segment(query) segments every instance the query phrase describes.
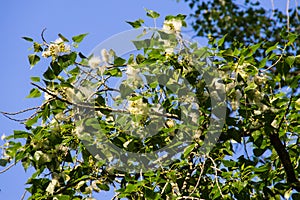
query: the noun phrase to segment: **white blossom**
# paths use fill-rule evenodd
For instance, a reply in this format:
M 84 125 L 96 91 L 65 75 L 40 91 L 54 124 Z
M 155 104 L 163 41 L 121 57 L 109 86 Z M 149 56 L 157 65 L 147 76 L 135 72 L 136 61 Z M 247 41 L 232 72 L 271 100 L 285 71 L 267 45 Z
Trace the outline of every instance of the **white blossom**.
M 129 65 L 128 66 L 126 70 L 126 73 L 129 79 L 130 78 L 134 78 L 138 75 L 139 71 L 139 70 L 136 69 Z
M 48 48 L 52 56 L 58 56 L 60 52 L 60 45 L 56 44 L 50 44 L 49 48 Z
M 144 103 L 141 97 L 140 99 L 139 99 L 132 101 L 130 99 L 128 106 L 128 110 L 131 114 L 138 115 L 146 115 L 148 112 L 148 108 L 147 103 Z
M 47 187 L 46 190 L 48 193 L 53 194 L 55 189 L 55 186 L 59 184 L 58 180 L 56 179 L 52 179 L 52 180 Z
M 64 86 L 65 91 L 66 99 L 71 102 L 74 100 L 76 100 L 74 99 L 78 96 L 75 96 L 75 90 L 73 88 L 65 87 Z
M 100 74 L 103 75 L 104 71 L 105 73 L 106 68 L 107 67 L 103 65 L 103 67 L 102 65 L 99 69 Z
M 175 123 L 173 119 L 168 119 L 168 121 L 167 119 L 165 123 L 167 127 L 168 128 L 173 128 L 175 125 Z
M 52 98 L 53 98 L 52 95 L 51 95 L 46 92 L 44 94 L 44 99 L 47 101 Z
M 231 102 L 231 107 L 233 111 L 234 109 L 234 111 L 238 109 L 240 105 L 239 101 L 235 100 Z
M 5 140 L 6 136 L 4 133 L 3 133 L 1 137 L 1 140 Z
M 62 113 L 57 113 L 55 116 L 56 119 L 62 121 L 66 120 L 66 116 Z
M 163 23 L 163 28 L 162 28 L 165 32 L 170 34 L 175 33 L 179 33 L 181 30 L 182 25 L 182 21 L 177 19 L 172 19 L 168 20 L 165 20 L 164 25 Z
M 174 48 L 168 47 L 170 48 L 167 48 L 165 49 L 166 55 L 170 55 L 174 53 Z
M 61 38 L 57 38 L 54 42 L 56 44 L 60 44 L 64 42 Z
M 254 82 L 259 85 L 260 85 L 264 84 L 267 80 L 267 78 L 265 76 L 261 75 L 256 75 L 254 78 Z
M 88 62 L 89 66 L 93 69 L 97 68 L 101 62 L 100 58 L 95 56 L 92 56 L 89 60 Z
M 50 51 L 47 50 L 42 53 L 42 57 L 43 57 L 47 58 L 51 56 L 51 55 Z
M 168 56 L 174 53 L 174 46 L 172 46 L 170 41 L 168 40 L 159 40 L 162 41 L 164 46 L 163 46 L 165 50 L 167 56 Z
M 70 52 L 71 50 L 71 46 L 68 44 L 63 45 L 65 46 L 64 51 L 65 52 Z
M 254 114 L 256 115 L 260 115 L 262 112 L 259 110 L 254 110 Z
M 64 41 L 60 38 L 56 39 L 53 43 L 51 43 L 48 47 L 42 54 L 43 57 L 47 58 L 51 56 L 55 58 L 56 57 L 61 53 L 70 52 L 71 48 L 70 45 L 64 43 Z
M 102 60 L 107 63 L 109 63 L 109 54 L 106 49 L 102 49 L 101 52 Z
M 136 69 L 133 67 L 129 65 L 128 65 L 125 74 L 126 72 L 127 78 L 128 79 L 129 79 L 128 85 L 129 84 L 131 86 L 137 86 L 141 84 L 142 83 L 142 79 L 139 75 L 140 71 L 140 69 Z
M 277 120 L 276 119 L 272 121 L 271 126 L 275 128 L 278 128 L 279 124 Z

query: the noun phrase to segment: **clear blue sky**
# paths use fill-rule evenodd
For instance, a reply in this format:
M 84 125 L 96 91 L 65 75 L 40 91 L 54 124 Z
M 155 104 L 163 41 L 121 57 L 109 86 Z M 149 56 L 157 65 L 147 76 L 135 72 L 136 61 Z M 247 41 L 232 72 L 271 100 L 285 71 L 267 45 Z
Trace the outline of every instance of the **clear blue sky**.
M 47 28 L 45 35 L 48 41 L 55 40 L 59 32 L 70 38 L 75 35 L 88 32 L 89 34 L 80 46 L 80 50 L 87 54 L 99 43 L 114 34 L 127 30 L 131 28 L 125 21 L 133 21 L 139 18 L 146 18 L 144 8 L 152 9 L 159 12 L 163 16 L 170 14 L 189 13 L 188 5 L 184 3 L 178 3 L 174 0 L 153 1 L 149 0 L 110 0 L 106 1 L 92 0 L 83 1 L 73 0 L 65 0 L 39 1 L 35 0 L 19 1 L 0 1 L 0 25 L 1 29 L 0 34 L 1 42 L 0 53 L 2 74 L 0 80 L 1 86 L 0 111 L 18 111 L 28 107 L 38 105 L 39 101 L 25 98 L 31 88 L 30 81 L 30 76 L 39 75 L 45 70 L 46 66 L 39 65 L 31 70 L 26 56 L 31 52 L 27 50 L 31 44 L 21 39 L 22 36 L 29 36 L 41 42 L 40 34 L 43 29 Z M 5 173 L 0 175 L 0 199 L 15 200 L 20 199 L 24 191 L 26 181 L 30 174 L 26 174 L 20 164 Z M 0 115 L 0 136 L 4 133 L 7 135 L 16 129 L 24 128 Z M 111 192 L 101 197 L 101 199 L 111 199 Z M 147 25 L 152 26 L 152 21 L 147 21 Z M 0 167 L 0 171 L 4 168 Z
M 133 21 L 139 18 L 146 18 L 144 8 L 152 9 L 159 12 L 163 16 L 171 14 L 187 14 L 191 11 L 186 3 L 178 3 L 174 0 L 164 0 L 160 1 L 148 0 L 110 0 L 106 1 L 92 0 L 83 1 L 73 0 L 63 0 L 41 1 L 33 0 L 21 1 L 12 0 L 10 1 L 0 1 L 0 25 L 1 29 L 0 33 L 1 43 L 0 53 L 2 74 L 0 80 L 1 86 L 0 111 L 18 111 L 28 107 L 38 105 L 39 101 L 25 98 L 31 88 L 30 81 L 30 76 L 34 76 L 41 75 L 46 66 L 39 65 L 31 70 L 26 56 L 31 52 L 27 50 L 31 44 L 21 39 L 22 36 L 28 36 L 40 41 L 40 34 L 43 29 L 47 28 L 45 35 L 48 41 L 55 40 L 59 32 L 70 38 L 75 35 L 88 32 L 88 37 L 80 44 L 80 50 L 87 54 L 98 44 L 112 35 L 130 29 L 130 26 L 124 21 Z M 14 200 L 20 199 L 24 191 L 26 181 L 30 174 L 26 174 L 20 165 L 18 165 L 5 173 L 0 175 L 0 199 Z M 0 136 L 4 133 L 7 135 L 16 129 L 24 128 L 0 115 Z M 111 199 L 112 193 L 105 193 L 100 199 Z M 279 3 L 275 1 L 276 7 L 282 7 L 284 3 Z M 262 1 L 267 6 L 271 5 L 269 0 Z M 152 20 L 146 21 L 148 26 L 152 26 Z M 163 22 L 159 19 L 158 24 Z

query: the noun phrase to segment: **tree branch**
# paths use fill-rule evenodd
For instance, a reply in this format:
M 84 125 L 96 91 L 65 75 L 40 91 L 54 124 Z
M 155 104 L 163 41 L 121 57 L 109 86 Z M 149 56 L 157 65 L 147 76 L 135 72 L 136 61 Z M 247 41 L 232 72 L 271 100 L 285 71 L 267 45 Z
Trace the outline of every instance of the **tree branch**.
M 297 179 L 292 162 L 291 161 L 290 156 L 286 148 L 286 147 L 281 141 L 279 137 L 279 132 L 282 124 L 285 118 L 289 111 L 289 107 L 290 107 L 292 101 L 293 95 L 290 98 L 289 104 L 288 105 L 282 118 L 276 131 L 277 132 L 273 131 L 269 134 L 270 141 L 272 145 L 275 149 L 278 155 L 280 160 L 283 165 L 287 178 L 287 183 L 289 183 L 293 188 L 299 192 L 300 192 L 300 181 Z

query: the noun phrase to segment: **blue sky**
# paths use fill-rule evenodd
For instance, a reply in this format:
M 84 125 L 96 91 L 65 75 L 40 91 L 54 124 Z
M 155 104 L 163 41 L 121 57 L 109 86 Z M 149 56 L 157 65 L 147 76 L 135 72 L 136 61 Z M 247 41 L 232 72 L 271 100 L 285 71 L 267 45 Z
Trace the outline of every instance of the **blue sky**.
M 40 76 L 47 66 L 39 65 L 31 70 L 26 56 L 30 53 L 29 49 L 31 44 L 21 39 L 25 35 L 33 38 L 38 41 L 41 41 L 40 34 L 43 29 L 46 28 L 45 36 L 48 41 L 56 40 L 58 32 L 62 34 L 70 39 L 72 36 L 87 32 L 89 34 L 81 44 L 79 50 L 87 54 L 98 44 L 112 35 L 132 28 L 124 21 L 133 21 L 139 18 L 146 18 L 144 8 L 152 9 L 159 12 L 162 16 L 161 20 L 158 20 L 158 25 L 162 23 L 163 17 L 170 14 L 187 14 L 191 11 L 186 3 L 178 3 L 174 0 L 165 0 L 161 1 L 147 0 L 114 0 L 104 1 L 94 0 L 80 1 L 76 0 L 50 1 L 41 1 L 33 0 L 21 1 L 12 0 L 10 1 L 0 1 L 0 25 L 1 29 L 0 33 L 1 43 L 0 53 L 2 74 L 0 80 L 1 86 L 0 110 L 13 112 L 37 105 L 40 101 L 25 98 L 32 87 L 30 84 L 30 76 Z M 21 166 L 18 165 L 5 173 L 0 175 L 0 199 L 7 199 L 9 200 L 20 199 L 24 191 L 26 181 L 31 173 L 25 173 Z M 7 135 L 16 129 L 22 129 L 23 127 L 17 123 L 0 116 L 0 136 L 4 133 Z M 111 199 L 111 193 L 106 193 L 100 199 Z M 283 4 L 275 0 L 275 6 L 284 9 Z M 266 0 L 262 2 L 267 6 L 271 5 L 270 0 Z M 149 26 L 153 26 L 152 20 L 149 20 L 145 22 Z
M 30 84 L 30 76 L 34 76 L 41 75 L 46 66 L 38 65 L 31 70 L 27 58 L 31 44 L 21 39 L 25 35 L 33 38 L 38 41 L 41 41 L 40 34 L 43 29 L 46 28 L 45 36 L 48 41 L 56 40 L 58 32 L 69 38 L 75 35 L 88 32 L 89 34 L 79 47 L 79 50 L 87 54 L 98 44 L 112 35 L 132 28 L 124 21 L 133 21 L 139 18 L 146 18 L 144 8 L 152 9 L 159 12 L 163 16 L 171 14 L 186 14 L 190 11 L 186 3 L 178 3 L 174 0 L 155 1 L 147 0 L 111 0 L 107 1 L 91 0 L 83 1 L 73 0 L 33 1 L 35 0 L 21 1 L 0 1 L 0 30 L 1 45 L 0 52 L 2 75 L 0 80 L 1 86 L 0 110 L 13 112 L 37 105 L 40 101 L 25 98 L 32 87 Z M 7 199 L 9 200 L 20 199 L 24 191 L 26 179 L 30 177 L 30 173 L 25 173 L 20 164 L 8 171 L 0 175 L 0 199 Z M 17 123 L 0 116 L 0 136 L 4 133 L 7 135 L 16 129 L 22 129 L 23 127 Z M 101 199 L 111 199 L 111 193 L 101 195 Z M 150 20 L 146 22 L 148 26 L 153 26 L 153 22 Z M 159 19 L 158 24 L 163 22 Z

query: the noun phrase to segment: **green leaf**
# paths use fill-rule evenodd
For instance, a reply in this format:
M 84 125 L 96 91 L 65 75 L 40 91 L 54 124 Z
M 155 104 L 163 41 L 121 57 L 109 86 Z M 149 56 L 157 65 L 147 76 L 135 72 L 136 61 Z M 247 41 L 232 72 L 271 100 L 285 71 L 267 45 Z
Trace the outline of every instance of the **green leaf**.
M 260 173 L 265 172 L 269 170 L 269 166 L 266 164 L 267 165 L 263 165 L 257 168 L 254 168 L 254 171 Z
M 80 58 L 85 59 L 87 59 L 87 57 L 83 54 L 80 52 L 78 54 Z
M 80 72 L 80 68 L 79 67 L 75 67 L 75 68 L 69 71 L 68 73 L 74 76 L 77 76 Z
M 143 55 L 139 54 L 136 56 L 136 62 L 137 64 L 141 64 L 145 59 L 145 57 Z
M 110 190 L 109 186 L 107 184 L 103 184 L 99 185 L 97 183 L 97 185 L 101 190 L 108 191 Z
M 120 57 L 116 57 L 114 60 L 114 65 L 115 67 L 119 66 L 123 66 L 126 62 L 126 60 Z
M 75 62 L 77 57 L 77 53 L 73 52 L 69 53 L 71 54 L 66 54 L 58 57 L 58 64 L 64 69 L 71 65 L 73 65 Z
M 40 77 L 31 77 L 30 79 L 34 82 L 40 82 Z
M 96 107 L 99 106 L 97 107 L 104 106 L 105 106 L 106 101 L 105 100 L 101 95 L 98 95 L 96 99 L 95 100 L 95 105 Z
M 134 28 L 140 28 L 144 22 L 144 20 L 140 19 L 137 20 L 133 22 L 127 21 L 125 22 L 129 24 Z
M 58 195 L 60 196 L 56 196 L 58 200 L 69 200 L 72 198 L 68 195 Z M 74 198 L 72 199 L 74 200 Z
M 262 155 L 263 155 L 266 150 L 267 149 L 254 149 L 253 152 L 256 157 L 258 157 Z
M 183 21 L 183 19 L 184 21 L 187 15 L 179 14 L 175 16 L 175 18 Z
M 120 69 L 118 68 L 111 68 L 113 69 L 106 70 L 104 73 L 104 75 L 109 75 L 117 77 L 121 77 L 122 75 L 122 73 Z
M 250 51 L 250 52 L 246 55 L 247 57 L 252 55 L 256 52 L 258 48 L 261 48 L 259 47 L 263 44 L 262 43 L 263 42 L 258 43 L 249 47 Z
M 5 167 L 7 165 L 8 161 L 9 160 L 4 159 L 0 159 L 0 166 Z
M 125 191 L 129 193 L 130 193 L 134 191 L 136 191 L 136 190 L 138 186 L 137 184 L 128 184 L 126 187 Z
M 57 76 L 62 72 L 63 68 L 56 62 L 51 62 L 51 64 L 50 65 L 53 72 L 55 76 Z
M 295 43 L 293 42 L 297 39 L 298 35 L 293 33 L 289 33 L 287 39 L 288 37 L 289 43 L 288 41 L 287 46 L 291 45 L 293 43 Z
M 171 15 L 167 15 L 165 18 L 165 20 L 169 20 L 174 19 L 181 20 L 183 23 L 186 17 L 186 15 L 180 14 L 179 14 L 175 16 Z
M 269 58 L 263 58 L 260 62 L 258 69 L 259 68 L 264 68 L 268 59 Z
M 299 193 L 295 193 L 293 194 L 292 195 L 292 199 L 296 199 L 294 200 L 299 199 L 300 199 L 300 194 Z
M 25 36 L 21 38 L 25 40 L 31 42 L 35 41 L 31 38 Z
M 56 78 L 56 77 L 53 71 L 49 66 L 48 68 L 44 74 L 43 73 L 44 78 L 49 79 L 47 80 L 52 80 Z
M 295 56 L 288 56 L 285 61 L 286 61 L 286 62 L 289 66 L 293 65 L 293 64 L 295 60 Z
M 223 160 L 223 163 L 225 167 L 232 167 L 236 166 L 237 162 L 232 160 Z
M 37 116 L 34 117 L 29 119 L 25 122 L 25 124 L 27 127 L 31 127 L 32 125 L 36 123 L 39 117 Z
M 25 131 L 19 130 L 14 130 L 14 134 L 13 135 L 14 139 L 23 138 L 27 138 L 28 134 L 29 135 L 31 134 Z
M 266 54 L 267 54 L 272 51 L 276 49 L 277 49 L 278 41 L 276 44 L 270 47 L 266 50 Z
M 35 41 L 33 46 L 34 48 L 34 52 L 42 52 L 43 51 L 42 46 L 43 45 L 36 42 Z
M 58 36 L 65 42 L 69 42 L 69 40 L 61 34 L 59 32 Z
M 35 54 L 31 54 L 29 55 L 28 56 L 29 62 L 31 66 L 31 68 L 35 65 L 40 61 L 40 57 Z
M 119 88 L 121 94 L 121 98 L 125 99 L 123 98 L 125 98 L 130 94 L 134 92 L 128 85 L 129 84 L 123 83 L 122 83 Z
M 36 98 L 41 96 L 41 92 L 36 88 L 35 88 L 31 90 L 30 93 L 26 98 Z
M 147 9 L 145 8 L 146 13 L 147 11 L 147 16 L 156 19 L 154 18 L 158 18 L 160 15 L 160 14 L 152 10 Z
M 129 66 L 129 64 L 133 64 L 134 62 L 134 55 L 132 54 L 130 54 L 130 58 L 129 56 L 127 63 Z
M 147 39 L 145 40 L 136 40 L 132 41 L 136 48 L 138 50 L 149 47 L 150 43 L 151 42 Z
M 222 45 L 224 42 L 227 35 L 226 33 L 222 38 L 217 41 L 217 44 L 219 47 L 222 46 Z
M 75 36 L 72 37 L 73 42 L 79 43 L 89 34 L 87 33 L 83 34 L 82 34 Z
M 194 143 L 185 148 L 183 156 L 184 156 L 185 159 L 191 152 L 194 148 L 196 144 L 197 143 Z

